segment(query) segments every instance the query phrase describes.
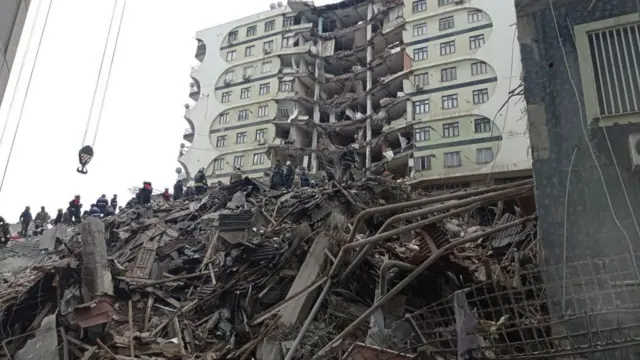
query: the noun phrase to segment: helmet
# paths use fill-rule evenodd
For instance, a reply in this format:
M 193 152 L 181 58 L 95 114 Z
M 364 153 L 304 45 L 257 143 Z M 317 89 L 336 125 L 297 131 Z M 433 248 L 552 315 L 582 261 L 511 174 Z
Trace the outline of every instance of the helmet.
M 202 166 L 199 170 L 199 171 L 204 172 L 205 170 L 204 166 L 203 168 Z

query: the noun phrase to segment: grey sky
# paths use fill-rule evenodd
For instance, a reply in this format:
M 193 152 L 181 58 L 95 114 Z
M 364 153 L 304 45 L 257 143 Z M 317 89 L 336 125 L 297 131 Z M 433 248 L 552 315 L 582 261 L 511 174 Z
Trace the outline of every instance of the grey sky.
M 53 0 L 53 4 L 7 175 L 0 197 L 0 214 L 10 221 L 17 221 L 20 211 L 28 204 L 34 211 L 44 204 L 50 212 L 65 206 L 75 193 L 81 194 L 86 208 L 104 192 L 110 197 L 117 192 L 123 204 L 130 196 L 126 189 L 141 184 L 143 180 L 152 181 L 156 190 L 171 187 L 175 179 L 176 158 L 184 129 L 188 126 L 183 117 L 183 104 L 188 102 L 189 66 L 195 64 L 194 54 L 196 48 L 195 31 L 268 9 L 271 0 L 239 0 L 231 3 L 214 0 L 128 0 L 127 7 L 95 149 L 96 155 L 89 167 L 89 175 L 76 174 L 78 152 L 82 142 L 114 0 Z M 0 114 L 0 124 L 9 117 L 9 125 L 0 149 L 0 169 L 4 169 L 14 131 L 49 0 L 33 0 L 14 67 Z M 38 5 L 43 1 L 30 50 L 26 45 Z M 15 87 L 20 62 L 26 52 L 25 68 L 19 85 Z M 89 130 L 88 141 L 92 139 L 97 116 L 96 111 Z M 18 92 L 10 115 L 8 111 L 13 90 Z M 337 1 L 316 1 L 316 6 Z

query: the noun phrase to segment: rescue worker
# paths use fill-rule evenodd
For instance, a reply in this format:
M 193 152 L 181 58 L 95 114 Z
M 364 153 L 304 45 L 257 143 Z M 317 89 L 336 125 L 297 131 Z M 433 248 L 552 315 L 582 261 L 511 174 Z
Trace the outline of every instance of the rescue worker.
M 36 214 L 35 219 L 35 230 L 37 231 L 46 229 L 46 225 L 48 224 L 51 219 L 50 215 L 47 213 L 44 206 L 41 206 L 41 211 Z
M 242 181 L 243 177 L 241 170 L 239 167 L 237 167 L 233 170 L 235 171 L 230 175 L 230 184 L 233 184 L 237 182 Z
M 114 212 L 117 211 L 118 207 L 117 193 L 116 195 L 115 193 L 110 201 L 110 205 Z
M 20 216 L 20 221 L 22 226 L 21 229 L 21 234 L 24 238 L 28 238 L 29 236 L 28 232 L 29 226 L 31 222 L 33 219 L 29 206 L 27 206 Z
M 62 224 L 64 221 L 64 216 L 63 209 L 61 208 L 59 208 L 56 217 L 53 222 L 54 227 L 56 225 Z
M 168 202 L 171 201 L 172 196 L 171 195 L 169 192 L 169 188 L 165 188 L 165 189 L 162 195 L 163 199 Z
M 138 194 L 139 204 L 144 206 L 151 203 L 151 198 L 153 191 L 152 185 L 151 182 L 147 181 L 143 182 L 143 187 L 139 190 Z
M 195 192 L 192 186 L 187 186 L 185 191 L 184 194 L 184 198 L 188 199 L 189 198 L 193 197 L 195 194 Z
M 175 201 L 181 199 L 183 196 L 184 187 L 183 189 L 183 183 L 181 179 L 178 179 L 174 185 L 173 200 Z
M 205 194 L 207 185 L 207 179 L 205 173 L 205 168 L 200 168 L 197 173 L 196 173 L 194 178 L 195 194 L 199 196 Z
M 99 217 L 102 215 L 102 211 L 100 209 L 97 205 L 98 204 L 91 204 L 89 212 L 89 215 L 95 217 Z
M 98 199 L 97 200 L 95 204 L 97 208 L 101 211 L 101 212 L 103 215 L 107 207 L 109 207 L 110 203 L 105 194 L 102 194 L 100 198 Z
M 301 187 L 310 187 L 310 180 L 305 170 L 303 169 L 301 173 L 300 179 Z
M 286 167 L 284 177 L 285 186 L 287 189 L 291 189 L 293 182 L 295 174 L 295 170 L 292 165 L 290 161 L 286 161 Z
M 69 202 L 69 204 L 68 211 L 70 216 L 70 220 L 78 225 L 81 221 L 81 211 L 82 205 L 80 202 L 80 195 L 75 195 L 74 199 Z
M 6 245 L 11 239 L 11 232 L 9 224 L 8 224 L 2 216 L 0 216 L 0 239 L 3 245 Z
M 355 155 L 352 149 L 347 149 L 341 156 L 341 169 L 342 179 L 340 180 L 347 181 L 356 181 L 352 170 L 355 164 Z
M 336 180 L 336 177 L 332 169 L 330 168 L 326 168 L 325 170 L 326 178 L 327 182 L 331 182 Z
M 285 186 L 284 172 L 283 171 L 281 162 L 278 160 L 273 170 L 271 178 L 271 183 L 270 188 L 274 190 L 278 190 Z

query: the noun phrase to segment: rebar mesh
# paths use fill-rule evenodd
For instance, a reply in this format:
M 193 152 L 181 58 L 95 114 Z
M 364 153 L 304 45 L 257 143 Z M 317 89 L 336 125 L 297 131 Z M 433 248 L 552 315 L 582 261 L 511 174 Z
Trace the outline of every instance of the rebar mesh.
M 418 333 L 413 341 L 420 340 L 412 345 L 420 350 L 445 359 L 454 359 L 458 353 L 462 358 L 523 359 L 570 357 L 616 349 L 630 348 L 640 343 L 640 281 L 635 269 L 632 255 L 617 256 L 537 269 L 530 268 L 509 278 L 495 279 L 455 293 L 444 300 L 410 314 L 407 319 Z M 638 355 L 627 355 L 632 358 Z

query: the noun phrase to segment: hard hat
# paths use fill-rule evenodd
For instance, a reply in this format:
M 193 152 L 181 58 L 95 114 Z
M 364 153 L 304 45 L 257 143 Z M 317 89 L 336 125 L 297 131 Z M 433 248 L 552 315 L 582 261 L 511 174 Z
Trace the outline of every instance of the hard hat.
M 290 161 L 286 161 L 286 165 L 291 165 L 291 162 Z

